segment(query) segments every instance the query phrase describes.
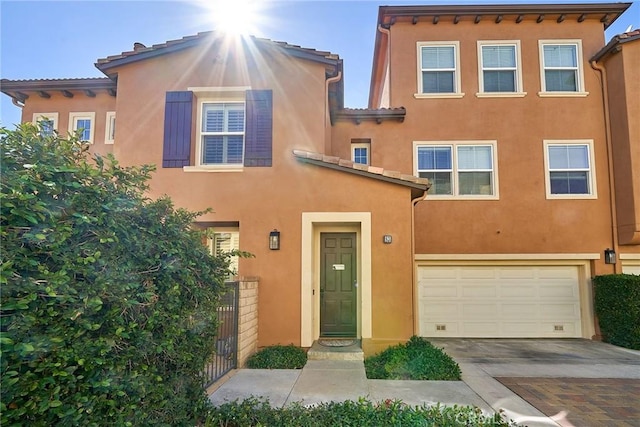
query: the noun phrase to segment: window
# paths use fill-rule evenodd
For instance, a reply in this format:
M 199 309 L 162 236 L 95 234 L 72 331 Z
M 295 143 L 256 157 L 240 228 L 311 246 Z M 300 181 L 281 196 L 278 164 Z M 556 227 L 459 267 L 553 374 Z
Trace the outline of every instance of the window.
M 113 144 L 115 139 L 115 121 L 116 117 L 115 112 L 106 112 L 105 131 L 105 144 Z
M 200 164 L 206 165 L 242 164 L 243 160 L 244 131 L 245 127 L 245 108 L 244 103 L 202 103 L 201 151 Z
M 583 141 L 544 141 L 545 151 L 546 182 L 547 198 L 596 198 L 594 182 L 595 182 L 592 153 L 592 139 Z
M 429 179 L 431 183 L 429 194 L 433 196 L 446 196 L 468 198 L 497 198 L 497 176 L 495 168 L 495 142 L 484 144 L 473 142 L 443 143 L 433 144 L 416 143 L 416 169 L 418 176 Z
M 460 97 L 464 95 L 460 89 L 459 54 L 459 42 L 418 42 L 418 84 L 419 92 L 415 97 Z
M 43 134 L 48 136 L 53 134 L 58 128 L 58 113 L 33 113 L 33 124 L 41 126 L 42 132 Z
M 566 95 L 572 94 L 582 96 L 587 94 L 584 90 L 582 65 L 582 49 L 580 40 L 570 41 L 547 41 L 541 40 L 539 43 L 540 50 L 541 74 L 541 96 Z
M 69 118 L 69 133 L 75 133 L 76 131 L 80 131 L 79 137 L 81 141 L 89 143 L 93 143 L 94 129 L 95 117 L 95 113 L 91 112 L 71 112 Z
M 163 168 L 182 168 L 186 172 L 241 172 L 244 167 L 271 167 L 273 159 L 272 153 L 273 137 L 273 94 L 271 90 L 252 90 L 247 87 L 195 87 L 185 91 L 166 92 L 165 106 L 163 152 Z M 197 109 L 192 108 L 196 101 Z M 195 142 L 191 137 L 195 134 Z
M 214 255 L 218 255 L 235 250 L 239 250 L 239 230 L 236 228 L 215 228 L 211 238 L 209 240 L 209 244 L 210 252 Z M 232 256 L 230 259 L 230 270 L 234 273 L 230 276 L 236 275 L 238 271 L 238 256 Z
M 520 61 L 520 41 L 478 41 L 479 70 L 479 85 L 481 94 L 490 94 L 493 96 L 499 96 L 503 94 L 511 95 L 516 94 L 522 96 L 526 95 L 522 92 L 522 79 Z
M 357 164 L 370 165 L 370 159 L 369 155 L 370 151 L 370 139 L 351 139 L 352 161 Z

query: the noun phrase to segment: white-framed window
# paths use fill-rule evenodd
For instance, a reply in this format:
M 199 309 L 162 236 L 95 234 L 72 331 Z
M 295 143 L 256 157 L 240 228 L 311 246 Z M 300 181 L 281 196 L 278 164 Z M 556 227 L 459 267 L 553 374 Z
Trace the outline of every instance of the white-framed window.
M 561 198 L 597 198 L 593 149 L 593 140 L 544 140 L 545 179 L 547 199 Z
M 212 237 L 208 239 L 209 249 L 212 255 L 219 255 L 225 252 L 229 252 L 235 250 L 239 250 L 239 229 L 234 227 L 217 227 L 213 230 Z M 232 272 L 231 276 L 238 274 L 238 256 L 232 256 L 230 259 L 230 269 Z
M 105 144 L 114 144 L 115 138 L 116 114 L 115 112 L 111 111 L 106 113 L 105 128 Z
M 540 96 L 585 96 L 589 94 L 585 92 L 584 81 L 582 51 L 582 45 L 581 40 L 539 40 L 539 49 L 541 73 L 541 89 Z
M 232 165 L 243 166 L 245 124 L 245 101 L 225 101 L 221 102 L 204 100 L 200 104 L 200 128 L 198 158 L 198 165 L 211 166 L 221 166 Z
M 429 179 L 431 186 L 429 193 L 432 198 L 491 199 L 498 199 L 496 141 L 458 141 L 454 142 L 442 141 L 435 142 L 415 142 L 415 173 L 420 177 Z
M 418 91 L 415 95 L 416 98 L 443 97 L 461 97 L 465 94 L 461 92 L 460 64 L 459 41 L 446 41 L 441 42 L 417 42 L 418 74 Z
M 45 135 L 51 135 L 58 130 L 58 112 L 53 112 L 49 113 L 33 113 L 33 125 L 38 125 L 39 124 L 42 128 L 42 133 Z
M 79 130 L 81 131 L 80 138 L 81 141 L 86 142 L 92 144 L 94 139 L 95 112 L 71 112 L 69 116 L 69 132 L 74 133 Z
M 520 51 L 520 40 L 514 40 L 512 41 L 478 41 L 479 90 L 478 96 L 524 96 L 522 81 L 522 75 Z
M 370 164 L 370 140 L 354 139 L 351 143 L 351 147 L 352 161 L 359 164 L 368 165 Z

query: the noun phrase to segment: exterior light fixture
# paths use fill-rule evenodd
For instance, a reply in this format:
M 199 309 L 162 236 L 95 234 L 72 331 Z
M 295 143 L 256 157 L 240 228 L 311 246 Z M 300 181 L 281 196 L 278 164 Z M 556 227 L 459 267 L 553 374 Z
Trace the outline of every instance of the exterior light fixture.
M 606 265 L 607 264 L 616 264 L 616 254 L 615 250 L 607 248 L 604 252 L 604 257 Z
M 269 233 L 269 249 L 272 250 L 279 250 L 280 248 L 280 232 L 275 229 Z

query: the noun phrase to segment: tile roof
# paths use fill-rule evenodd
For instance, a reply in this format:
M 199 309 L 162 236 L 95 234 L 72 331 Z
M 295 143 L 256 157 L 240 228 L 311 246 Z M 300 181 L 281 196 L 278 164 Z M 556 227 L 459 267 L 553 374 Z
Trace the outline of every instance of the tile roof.
M 115 97 L 117 87 L 116 82 L 108 77 L 99 77 L 97 78 L 87 78 L 23 79 L 16 80 L 4 79 L 0 80 L 0 91 L 6 94 L 17 101 L 22 102 L 29 97 L 26 92 L 39 92 L 41 96 L 47 97 L 47 91 L 62 91 L 68 95 L 70 90 L 83 91 L 90 94 L 94 91 L 105 90 Z
M 123 52 L 119 54 L 109 56 L 105 58 L 98 59 L 95 65 L 104 72 L 110 68 L 132 62 L 187 48 L 201 43 L 205 40 L 215 37 L 218 34 L 214 31 L 199 32 L 195 35 L 182 37 L 181 39 L 171 40 L 147 47 L 140 43 L 135 43 L 133 50 Z M 297 57 L 327 64 L 328 65 L 336 65 L 341 61 L 338 55 L 333 53 L 294 45 L 284 42 L 250 36 L 250 39 L 256 44 L 266 44 L 278 47 L 284 49 L 290 54 Z
M 609 53 L 615 51 L 618 45 L 637 40 L 640 40 L 640 29 L 632 31 L 623 33 L 615 36 L 610 40 L 608 44 L 595 54 L 590 60 L 593 61 L 599 61 Z
M 301 161 L 332 169 L 367 177 L 405 186 L 423 192 L 430 188 L 430 184 L 428 179 L 405 174 L 396 171 L 388 170 L 378 167 L 355 163 L 352 161 L 333 156 L 329 156 L 317 153 L 300 150 L 293 150 L 294 156 Z

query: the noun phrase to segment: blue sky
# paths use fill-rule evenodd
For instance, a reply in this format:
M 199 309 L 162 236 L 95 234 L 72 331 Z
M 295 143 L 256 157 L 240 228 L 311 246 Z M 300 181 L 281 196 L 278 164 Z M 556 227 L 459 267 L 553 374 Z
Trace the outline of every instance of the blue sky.
M 216 28 L 209 14 L 197 1 L 124 1 L 112 0 L 56 1 L 0 0 L 0 77 L 13 79 L 104 77 L 94 66 L 96 59 L 131 50 L 135 41 L 150 45 Z M 259 36 L 338 54 L 344 60 L 345 105 L 349 107 L 365 107 L 367 102 L 378 5 L 442 4 L 555 3 L 548 1 L 439 1 L 398 1 L 392 0 L 370 1 L 316 1 L 294 0 L 272 2 L 262 1 L 261 21 L 254 32 Z M 606 31 L 607 41 L 614 35 L 625 31 L 630 24 L 635 29 L 640 28 L 640 2 L 636 2 Z M 20 111 L 6 95 L 1 95 L 0 112 L 0 125 L 10 127 L 20 121 Z M 240 0 L 223 0 L 230 4 Z M 566 0 L 562 3 L 571 3 L 576 1 Z

